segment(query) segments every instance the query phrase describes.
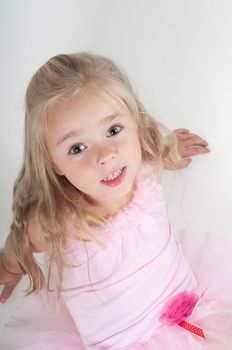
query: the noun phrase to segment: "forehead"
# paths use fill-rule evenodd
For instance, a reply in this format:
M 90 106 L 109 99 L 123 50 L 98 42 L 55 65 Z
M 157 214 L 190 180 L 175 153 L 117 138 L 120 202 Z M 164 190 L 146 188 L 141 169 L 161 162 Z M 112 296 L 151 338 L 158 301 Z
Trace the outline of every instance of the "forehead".
M 129 112 L 123 104 L 110 97 L 107 97 L 106 95 L 98 93 L 90 92 L 91 93 L 79 94 L 74 95 L 66 101 L 61 101 L 57 102 L 49 108 L 47 115 L 48 126 L 53 127 L 59 128 L 59 126 L 63 128 L 65 124 L 69 124 L 75 121 L 82 125 L 93 123 L 99 121 L 103 118 L 107 116 L 123 113 L 124 114 L 129 114 Z

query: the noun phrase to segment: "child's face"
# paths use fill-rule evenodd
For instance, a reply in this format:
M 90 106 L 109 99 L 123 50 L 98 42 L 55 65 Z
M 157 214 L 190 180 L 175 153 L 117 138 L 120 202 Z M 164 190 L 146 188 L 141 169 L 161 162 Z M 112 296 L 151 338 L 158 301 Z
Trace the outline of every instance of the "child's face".
M 141 150 L 136 128 L 135 124 L 131 116 L 127 110 L 122 108 L 118 103 L 109 103 L 101 97 L 90 92 L 88 95 L 77 95 L 67 102 L 59 102 L 50 109 L 48 117 L 48 129 L 47 146 L 57 174 L 65 176 L 70 182 L 74 186 L 79 190 L 87 195 L 87 197 L 94 206 L 105 208 L 118 207 L 127 203 L 134 189 L 134 181 L 141 163 Z M 102 181 L 112 174 L 117 177 L 117 170 L 124 168 L 117 178 L 112 181 Z

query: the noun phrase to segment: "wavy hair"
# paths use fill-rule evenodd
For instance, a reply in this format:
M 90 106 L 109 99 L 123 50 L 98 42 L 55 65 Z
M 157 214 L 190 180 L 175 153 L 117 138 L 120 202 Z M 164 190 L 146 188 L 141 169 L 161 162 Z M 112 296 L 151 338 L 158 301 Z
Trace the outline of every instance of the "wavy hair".
M 55 173 L 46 145 L 46 125 L 49 107 L 60 101 L 65 101 L 75 94 L 88 93 L 89 89 L 96 89 L 102 93 L 111 100 L 116 101 L 125 106 L 136 122 L 142 153 L 142 159 L 154 165 L 154 172 L 160 176 L 163 166 L 163 160 L 168 154 L 169 165 L 179 164 L 179 159 L 175 139 L 170 133 L 149 114 L 138 98 L 123 68 L 109 59 L 99 55 L 85 52 L 70 54 L 63 54 L 52 57 L 34 74 L 27 87 L 25 99 L 25 141 L 23 165 L 14 185 L 13 204 L 13 220 L 10 231 L 11 242 L 19 263 L 24 273 L 29 275 L 30 285 L 25 293 L 30 294 L 46 285 L 48 287 L 53 264 L 56 263 L 56 289 L 59 296 L 61 290 L 64 261 L 65 244 L 68 233 L 65 224 L 65 214 L 67 209 L 72 211 L 76 229 L 75 238 L 84 242 L 86 237 L 101 245 L 91 229 L 92 225 L 106 225 L 107 220 L 86 213 L 86 204 L 85 199 L 81 192 L 72 185 L 64 176 L 60 176 Z M 46 243 L 48 260 L 48 281 L 42 271 L 33 256 L 28 235 L 28 223 L 30 215 L 36 211 L 43 234 L 43 238 Z M 85 234 L 85 239 L 81 232 Z

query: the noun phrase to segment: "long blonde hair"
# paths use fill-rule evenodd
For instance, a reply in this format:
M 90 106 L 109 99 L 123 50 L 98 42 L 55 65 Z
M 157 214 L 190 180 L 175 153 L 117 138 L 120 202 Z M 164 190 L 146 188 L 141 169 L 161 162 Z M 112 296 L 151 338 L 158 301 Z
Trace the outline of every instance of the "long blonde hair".
M 148 113 L 137 97 L 127 76 L 122 68 L 107 58 L 94 54 L 83 52 L 71 54 L 63 54 L 52 57 L 36 72 L 29 83 L 26 93 L 25 102 L 25 138 L 24 159 L 22 168 L 16 180 L 14 188 L 13 211 L 14 216 L 10 232 L 12 244 L 19 263 L 24 271 L 30 277 L 30 285 L 26 292 L 29 294 L 43 287 L 47 282 L 31 251 L 27 230 L 29 216 L 34 211 L 38 216 L 46 244 L 49 264 L 48 269 L 50 277 L 52 263 L 55 262 L 57 275 L 57 290 L 59 295 L 61 290 L 63 263 L 63 256 L 67 234 L 65 229 L 64 208 L 69 208 L 75 213 L 76 239 L 84 240 L 80 232 L 85 232 L 89 239 L 99 243 L 91 229 L 91 224 L 104 225 L 106 220 L 86 214 L 86 203 L 84 197 L 80 191 L 70 184 L 66 178 L 55 173 L 46 145 L 46 118 L 49 107 L 59 101 L 67 100 L 74 94 L 80 94 L 95 88 L 102 91 L 108 98 L 123 104 L 134 118 L 138 129 L 138 134 L 141 146 L 143 160 L 153 163 L 156 174 L 160 174 L 163 166 L 163 158 L 168 154 L 173 164 L 178 163 L 178 157 L 176 152 L 175 139 L 166 137 L 167 133 Z

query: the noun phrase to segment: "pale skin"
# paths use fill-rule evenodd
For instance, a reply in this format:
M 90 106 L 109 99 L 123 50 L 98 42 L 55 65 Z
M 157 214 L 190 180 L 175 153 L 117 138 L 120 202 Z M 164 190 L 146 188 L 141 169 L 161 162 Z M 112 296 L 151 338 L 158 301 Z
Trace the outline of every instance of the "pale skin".
M 48 117 L 48 131 L 49 135 L 47 143 L 48 150 L 56 172 L 60 175 L 65 176 L 73 186 L 85 194 L 86 198 L 90 204 L 88 209 L 94 214 L 99 214 L 105 216 L 112 214 L 119 208 L 125 205 L 130 199 L 133 192 L 133 188 L 134 180 L 141 162 L 141 151 L 140 144 L 135 123 L 128 110 L 124 108 L 117 103 L 111 103 L 101 96 L 93 92 L 78 96 L 73 96 L 68 102 L 59 102 L 49 110 Z M 103 184 L 102 180 L 124 166 L 127 166 L 127 172 L 124 180 L 120 186 L 114 187 L 110 187 Z
M 178 150 L 179 154 L 183 160 L 182 161 L 182 168 L 184 168 L 188 166 L 192 161 L 192 157 L 197 155 L 206 154 L 210 152 L 210 150 L 208 147 L 208 142 L 201 138 L 199 135 L 191 133 L 188 129 L 180 128 L 174 131 L 177 137 L 178 143 Z
M 130 116 L 123 111 L 119 110 L 114 106 L 105 104 L 92 96 L 91 103 L 88 96 L 88 104 L 84 98 L 75 99 L 72 104 L 55 106 L 53 112 L 56 116 L 56 122 L 51 118 L 49 122 L 50 127 L 48 147 L 57 173 L 66 176 L 72 184 L 85 193 L 91 198 L 91 206 L 93 213 L 97 213 L 105 216 L 111 214 L 124 205 L 130 200 L 133 189 L 133 179 L 138 169 L 141 159 L 140 147 L 136 133 L 136 129 L 131 120 Z M 9 239 L 7 239 L 4 248 L 0 252 L 0 284 L 5 286 L 0 296 L 0 302 L 5 302 L 10 296 L 23 275 L 22 273 Z M 193 156 L 209 153 L 208 143 L 199 136 L 190 132 L 189 130 L 181 128 L 174 131 L 177 137 L 179 155 L 183 159 L 181 168 L 187 167 L 191 162 Z M 61 139 L 64 135 L 64 131 L 77 130 L 76 125 L 81 125 L 84 133 L 81 137 L 85 140 L 88 145 L 88 153 L 83 154 L 82 158 L 77 155 L 67 156 L 66 150 L 77 141 L 68 138 L 57 146 L 57 141 Z M 115 169 L 116 164 L 120 166 L 128 165 L 128 178 L 123 187 L 119 191 L 98 185 L 99 181 L 109 175 L 111 171 Z M 36 215 L 29 219 L 28 228 L 28 233 L 31 244 L 31 248 L 32 252 L 41 252 L 46 250 L 45 242 L 43 241 L 42 234 Z M 112 124 L 116 125 L 120 123 L 124 125 L 125 129 L 122 134 L 113 138 L 109 138 L 108 132 L 106 138 L 102 141 L 102 135 L 105 135 L 105 130 L 112 132 Z M 105 117 L 120 112 L 118 120 L 102 122 Z M 91 140 L 88 133 L 89 128 L 88 121 L 94 115 L 95 126 L 91 132 Z M 72 174 L 82 167 L 84 174 L 88 173 L 88 177 L 82 175 L 79 179 Z M 83 119 L 77 121 L 73 117 L 77 109 Z M 133 145 L 133 152 L 135 148 L 139 151 L 131 153 L 131 141 Z M 115 207 L 112 208 L 112 195 L 115 200 Z M 106 210 L 111 203 L 111 212 Z M 127 140 L 128 136 L 130 141 L 129 145 Z M 104 202 L 99 200 L 104 197 Z M 106 195 L 109 190 L 109 196 Z M 93 120 L 90 121 L 92 126 Z

